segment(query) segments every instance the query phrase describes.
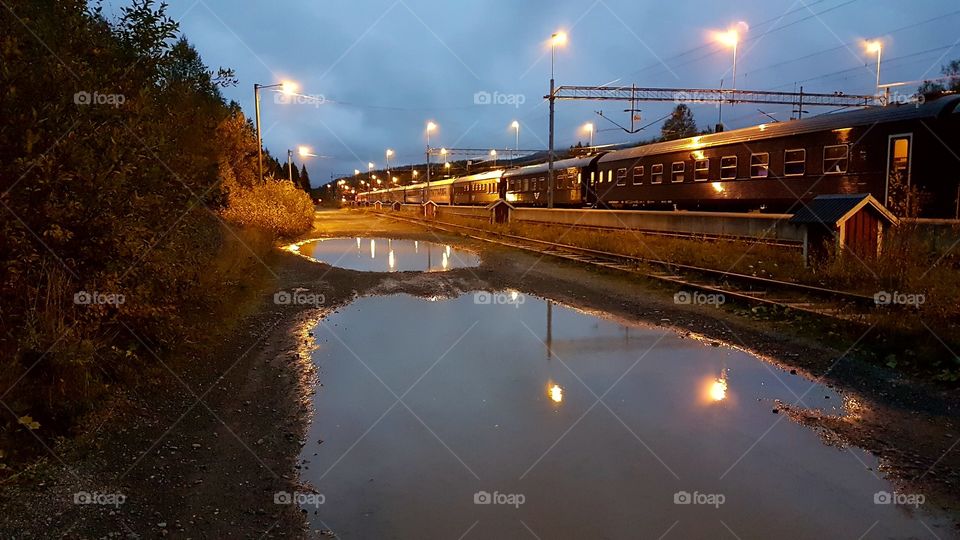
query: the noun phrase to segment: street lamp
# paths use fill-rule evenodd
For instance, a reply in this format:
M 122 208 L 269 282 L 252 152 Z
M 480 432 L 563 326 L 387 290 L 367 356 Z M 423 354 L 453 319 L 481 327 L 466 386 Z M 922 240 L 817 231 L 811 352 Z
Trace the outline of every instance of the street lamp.
M 750 28 L 746 22 L 740 21 L 733 27 L 724 32 L 714 32 L 714 39 L 724 46 L 732 48 L 733 52 L 733 62 L 732 89 L 736 90 L 737 86 L 736 83 L 737 65 L 738 47 L 741 37 L 741 33 L 744 33 Z
M 879 40 L 875 40 L 864 44 L 868 53 L 876 53 L 877 57 L 876 81 L 877 93 L 880 94 L 880 78 L 881 66 L 882 46 L 882 42 Z
M 497 153 L 497 151 L 495 149 L 491 149 L 489 155 L 492 157 L 493 161 L 494 167 L 496 167 Z
M 429 192 L 431 171 L 430 160 L 430 136 L 431 132 L 437 129 L 437 125 L 432 121 L 428 121 L 426 125 L 426 150 L 427 166 L 426 183 L 428 198 L 429 200 Z
M 549 137 L 547 203 L 548 208 L 553 208 L 554 204 L 553 190 L 554 184 L 554 175 L 553 171 L 554 159 L 554 132 L 555 110 L 555 76 L 554 72 L 556 47 L 566 44 L 567 40 L 567 34 L 563 32 L 557 32 L 551 35 L 550 43 L 551 47 L 551 70 L 549 104 Z
M 388 148 L 385 153 L 386 167 L 388 173 L 389 173 L 390 167 L 390 158 L 394 155 L 394 151 L 393 150 Z
M 262 137 L 260 114 L 260 98 L 259 93 L 260 89 L 280 88 L 283 93 L 289 95 L 294 94 L 297 89 L 297 84 L 291 81 L 285 81 L 277 84 L 267 85 L 254 84 L 255 108 L 256 129 L 258 142 L 258 167 L 259 179 L 262 184 L 263 180 Z
M 515 130 L 516 134 L 516 141 L 514 157 L 515 159 L 518 155 L 519 151 L 519 142 L 520 124 L 518 121 L 514 120 L 511 125 L 511 128 Z
M 592 149 L 594 141 L 594 133 L 595 129 L 593 123 L 588 122 L 583 126 L 583 130 L 589 133 L 589 145 Z

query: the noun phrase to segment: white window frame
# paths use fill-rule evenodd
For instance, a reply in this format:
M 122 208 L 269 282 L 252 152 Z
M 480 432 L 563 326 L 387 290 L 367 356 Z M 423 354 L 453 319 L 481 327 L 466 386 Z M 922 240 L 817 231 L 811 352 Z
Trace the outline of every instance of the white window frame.
M 643 165 L 637 165 L 632 168 L 632 185 L 642 185 L 643 178 L 645 173 L 645 169 Z
M 784 153 L 784 176 L 787 177 L 804 176 L 806 173 L 806 149 L 798 148 L 794 149 L 787 149 Z M 802 165 L 802 171 L 799 173 L 788 173 L 787 170 L 788 165 L 793 164 L 798 164 L 798 163 Z M 803 158 L 799 161 L 789 161 L 787 155 L 792 152 L 800 152 Z
M 694 182 L 702 182 L 709 181 L 710 171 L 710 158 L 704 158 L 702 159 L 698 159 L 694 161 Z M 698 173 L 703 171 L 707 172 L 704 178 L 698 178 Z M 698 164 L 703 163 L 706 165 L 702 168 L 698 168 Z
M 618 168 L 617 173 L 616 182 L 616 186 L 627 186 L 627 174 L 628 168 Z
M 685 164 L 684 160 L 679 162 L 673 162 L 671 165 L 671 183 L 683 183 L 685 180 Z M 680 171 L 675 170 L 677 165 L 680 165 Z M 676 178 L 678 174 L 682 177 L 678 181 Z
M 762 179 L 769 178 L 770 174 L 770 159 L 769 152 L 761 152 L 757 153 L 752 153 L 750 157 L 750 178 L 755 179 Z M 754 167 L 763 167 L 766 174 L 764 175 L 754 175 Z M 760 156 L 766 156 L 766 162 L 755 164 L 753 159 Z
M 734 155 L 730 156 L 725 156 L 721 157 L 720 168 L 720 180 L 736 180 L 738 177 L 738 156 Z M 733 160 L 733 164 L 731 168 L 731 166 L 724 167 L 723 161 L 731 159 Z M 732 167 L 733 175 L 732 177 L 724 175 L 724 171 L 730 170 Z
M 661 184 L 663 180 L 664 174 L 664 164 L 653 164 L 651 168 L 651 184 Z M 659 169 L 659 173 L 657 173 L 658 167 Z M 657 178 L 659 175 L 659 181 Z
M 823 153 L 823 175 L 831 174 L 835 175 L 838 174 L 846 174 L 849 169 L 850 153 L 849 145 L 845 144 L 835 145 L 824 146 Z M 845 161 L 845 166 L 842 171 L 837 171 L 827 170 L 827 159 L 826 154 L 829 148 L 840 148 L 842 146 L 845 150 L 843 161 Z M 834 158 L 834 162 L 839 160 Z

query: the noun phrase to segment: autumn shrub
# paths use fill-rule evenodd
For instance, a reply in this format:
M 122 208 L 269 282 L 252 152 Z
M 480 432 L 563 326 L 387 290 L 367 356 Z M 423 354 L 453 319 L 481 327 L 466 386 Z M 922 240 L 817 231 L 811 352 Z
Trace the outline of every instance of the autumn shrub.
M 309 231 L 313 223 L 314 207 L 310 196 L 287 180 L 268 180 L 261 184 L 256 184 L 248 188 L 239 186 L 230 190 L 227 199 L 227 206 L 222 213 L 229 222 L 270 231 L 281 237 L 291 237 Z

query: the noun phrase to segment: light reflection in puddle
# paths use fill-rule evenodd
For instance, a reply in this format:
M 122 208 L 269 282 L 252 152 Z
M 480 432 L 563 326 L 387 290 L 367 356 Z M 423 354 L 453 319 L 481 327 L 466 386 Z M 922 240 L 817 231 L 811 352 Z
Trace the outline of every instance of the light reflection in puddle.
M 481 260 L 476 253 L 437 243 L 385 238 L 357 238 L 353 239 L 333 238 L 310 240 L 287 246 L 287 250 L 300 254 L 313 260 L 352 270 L 385 272 L 404 271 L 443 271 L 457 268 L 478 266 Z
M 525 538 L 527 525 L 540 538 L 657 538 L 669 530 L 677 538 L 711 538 L 729 535 L 727 527 L 743 538 L 858 538 L 880 522 L 866 537 L 924 536 L 929 533 L 919 519 L 944 536 L 943 520 L 906 506 L 874 504 L 877 492 L 894 492 L 894 486 L 865 467 L 877 468 L 877 458 L 857 448 L 843 449 L 824 445 L 816 432 L 771 411 L 777 400 L 795 404 L 797 396 L 831 414 L 838 414 L 844 396 L 800 376 L 792 375 L 743 351 L 683 337 L 663 328 L 624 324 L 523 295 L 480 293 L 430 301 L 404 295 L 360 299 L 320 324 L 315 331 L 319 347 L 314 355 L 323 385 L 314 397 L 315 415 L 303 454 L 302 479 L 325 495 L 325 503 L 307 514 L 313 529 L 331 528 L 343 538 L 457 538 L 475 524 L 471 538 Z M 484 495 L 523 495 L 523 505 L 476 504 Z M 722 494 L 722 505 L 682 504 L 684 491 L 693 497 Z

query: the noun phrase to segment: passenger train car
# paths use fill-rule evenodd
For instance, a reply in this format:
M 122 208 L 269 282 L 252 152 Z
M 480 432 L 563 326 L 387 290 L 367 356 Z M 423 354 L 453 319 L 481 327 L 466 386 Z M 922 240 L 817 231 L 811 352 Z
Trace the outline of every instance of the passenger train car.
M 897 214 L 917 214 L 940 217 L 958 217 L 960 183 L 960 97 L 946 97 L 920 105 L 906 104 L 769 124 L 726 132 L 646 145 L 609 153 L 599 160 L 595 189 L 603 206 L 716 210 L 757 210 L 791 212 L 818 195 L 869 193 Z
M 725 132 L 644 145 L 612 152 L 554 162 L 555 185 L 554 200 L 555 206 L 786 212 L 796 211 L 801 204 L 819 195 L 869 193 L 898 215 L 960 219 L 960 96 L 950 95 L 925 103 L 894 105 L 768 124 Z M 548 165 L 543 163 L 430 183 L 430 195 L 424 183 L 361 194 L 357 200 L 418 203 L 431 199 L 439 204 L 488 204 L 501 197 L 518 206 L 546 206 Z

